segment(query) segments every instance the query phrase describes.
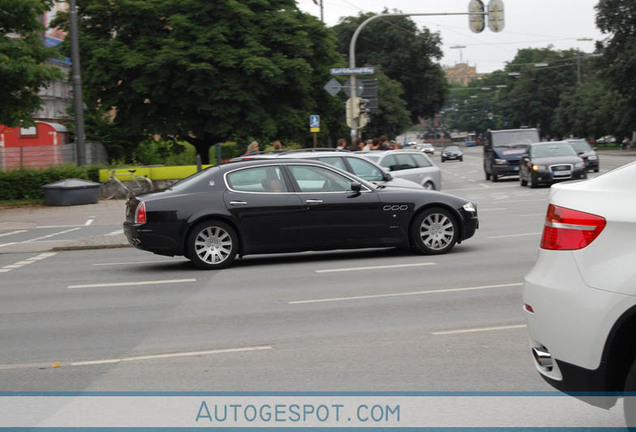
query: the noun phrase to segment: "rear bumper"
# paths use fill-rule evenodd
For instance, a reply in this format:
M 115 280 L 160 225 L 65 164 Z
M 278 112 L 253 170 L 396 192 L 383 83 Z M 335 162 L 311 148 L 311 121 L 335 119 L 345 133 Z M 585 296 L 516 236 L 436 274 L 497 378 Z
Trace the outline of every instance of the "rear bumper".
M 157 254 L 171 256 L 184 254 L 183 246 L 171 236 L 164 233 L 160 234 L 149 224 L 136 224 L 129 222 L 124 222 L 123 227 L 124 233 L 129 243 L 133 246 L 141 250 L 149 251 Z

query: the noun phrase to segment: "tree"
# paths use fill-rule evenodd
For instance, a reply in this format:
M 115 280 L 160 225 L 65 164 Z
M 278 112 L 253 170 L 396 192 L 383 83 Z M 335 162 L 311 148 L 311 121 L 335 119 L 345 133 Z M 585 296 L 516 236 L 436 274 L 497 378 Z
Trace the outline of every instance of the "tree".
M 356 49 L 356 65 L 361 66 L 381 66 L 385 74 L 391 79 L 401 83 L 404 90 L 404 99 L 410 112 L 411 122 L 416 123 L 420 117 L 432 117 L 444 105 L 447 89 L 447 82 L 441 66 L 436 61 L 442 58 L 440 35 L 425 28 L 420 31 L 410 17 L 387 17 L 372 21 L 364 27 L 357 40 Z M 359 25 L 374 14 L 370 13 L 346 18 L 333 28 L 338 38 L 338 51 L 348 57 L 351 38 Z
M 334 35 L 316 18 L 299 11 L 294 0 L 179 0 L 121 0 L 113 3 L 100 0 L 80 0 L 81 51 L 86 100 L 89 107 L 99 107 L 104 111 L 116 108 L 115 122 L 127 129 L 188 141 L 196 147 L 205 163 L 210 145 L 230 139 L 246 141 L 255 138 L 267 141 L 276 138 L 304 140 L 308 136 L 308 119 L 310 114 L 321 113 L 324 119 L 323 129 L 340 131 L 339 116 L 342 107 L 321 89 L 329 78 L 329 68 L 340 60 L 336 52 Z
M 378 68 L 375 75 L 378 82 L 378 94 L 379 104 L 378 109 L 370 111 L 370 122 L 362 131 L 363 135 L 369 138 L 378 137 L 385 135 L 389 137 L 394 137 L 400 134 L 412 124 L 410 120 L 410 114 L 407 108 L 406 103 L 402 97 L 404 93 L 402 85 L 398 82 L 390 79 Z
M 51 8 L 52 0 L 0 0 L 0 93 L 2 97 L 0 104 L 0 123 L 9 126 L 26 125 L 33 124 L 32 113 L 43 105 L 37 91 L 49 82 L 63 78 L 61 71 L 54 67 L 44 63 L 48 60 L 57 57 L 57 51 L 45 47 L 43 40 L 44 27 L 39 20 L 47 10 Z
M 617 107 L 617 111 L 621 112 L 624 117 L 623 124 L 617 132 L 623 135 L 627 135 L 636 130 L 636 3 L 632 0 L 600 0 L 596 7 L 597 11 L 596 22 L 599 29 L 604 33 L 608 35 L 608 39 L 598 44 L 598 48 L 603 56 L 603 66 L 609 86 L 625 96 L 625 103 Z

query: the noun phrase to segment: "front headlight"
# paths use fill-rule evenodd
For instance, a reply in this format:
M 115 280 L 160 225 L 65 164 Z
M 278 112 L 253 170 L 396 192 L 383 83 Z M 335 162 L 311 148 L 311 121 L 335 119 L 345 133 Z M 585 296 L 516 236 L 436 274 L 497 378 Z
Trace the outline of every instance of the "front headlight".
M 474 204 L 475 203 L 469 202 L 462 206 L 463 209 L 468 212 L 476 212 L 476 208 Z
M 508 163 L 507 160 L 503 159 L 497 159 L 497 157 L 494 161 L 496 165 L 506 165 Z
M 534 164 L 533 166 L 532 164 L 532 170 L 535 171 L 545 171 L 547 170 L 547 166 L 543 165 L 538 165 Z
M 590 155 L 588 158 L 588 160 L 593 161 L 597 160 L 599 158 L 595 155 Z
M 575 163 L 574 167 L 576 168 L 574 169 L 583 169 L 585 166 L 584 162 L 577 162 L 579 163 Z

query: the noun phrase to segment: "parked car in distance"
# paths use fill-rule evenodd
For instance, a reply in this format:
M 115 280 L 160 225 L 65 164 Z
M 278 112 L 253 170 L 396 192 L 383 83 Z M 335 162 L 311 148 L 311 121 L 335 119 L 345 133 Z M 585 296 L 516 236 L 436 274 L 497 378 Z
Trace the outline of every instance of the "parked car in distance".
M 524 278 L 523 303 L 535 368 L 546 381 L 560 391 L 571 393 L 589 403 L 608 409 L 615 404 L 621 392 L 636 392 L 636 348 L 634 337 L 636 329 L 636 249 L 636 216 L 632 203 L 636 201 L 636 161 L 586 181 L 552 185 L 538 257 L 534 266 Z M 636 428 L 636 393 L 629 397 L 625 397 L 623 401 L 627 425 Z
M 539 133 L 538 129 L 516 129 L 496 130 L 488 131 L 483 149 L 483 166 L 486 180 L 498 181 L 500 177 L 507 176 L 518 176 L 521 159 L 521 155 L 524 153 L 527 144 L 540 141 Z
M 124 232 L 129 242 L 137 248 L 162 255 L 184 255 L 197 267 L 203 269 L 219 269 L 229 267 L 239 255 L 377 247 L 391 247 L 410 248 L 421 254 L 443 254 L 474 235 L 479 223 L 475 204 L 469 200 L 449 194 L 421 189 L 393 188 L 375 185 L 330 165 L 307 159 L 274 158 L 228 163 L 208 168 L 177 183 L 165 190 L 132 198 L 127 201 Z
M 417 150 L 403 150 L 369 151 L 371 152 L 355 152 L 368 159 L 382 167 L 389 169 L 393 177 L 406 179 L 421 185 L 426 189 L 441 190 L 441 171 L 427 155 Z
M 387 168 L 380 167 L 373 162 L 365 158 L 360 155 L 351 153 L 347 151 L 337 151 L 333 149 L 325 148 L 317 149 L 303 149 L 284 151 L 263 152 L 255 155 L 248 155 L 235 158 L 232 161 L 261 159 L 282 158 L 309 159 L 316 160 L 332 165 L 338 168 L 351 173 L 367 181 L 380 185 L 392 187 L 423 188 L 422 185 L 407 179 L 394 177 Z
M 419 150 L 427 154 L 428 155 L 434 155 L 435 152 L 435 148 L 433 144 L 429 143 L 420 143 L 415 147 Z
M 551 185 L 557 182 L 576 179 L 587 179 L 587 171 L 583 159 L 579 157 L 571 145 L 566 142 L 557 142 L 551 141 L 547 142 L 533 143 L 526 146 L 526 150 L 521 157 L 521 163 L 519 172 L 520 182 L 522 186 L 530 185 L 530 187 L 534 188 L 540 185 Z
M 442 163 L 448 160 L 456 160 L 463 161 L 463 153 L 459 147 L 459 146 L 450 145 L 443 148 L 441 155 L 441 161 Z
M 586 165 L 587 170 L 590 171 L 599 172 L 599 168 L 600 162 L 598 155 L 596 151 L 596 147 L 591 147 L 587 140 L 583 139 L 572 139 L 570 140 L 566 140 L 574 149 L 579 157 L 583 159 Z

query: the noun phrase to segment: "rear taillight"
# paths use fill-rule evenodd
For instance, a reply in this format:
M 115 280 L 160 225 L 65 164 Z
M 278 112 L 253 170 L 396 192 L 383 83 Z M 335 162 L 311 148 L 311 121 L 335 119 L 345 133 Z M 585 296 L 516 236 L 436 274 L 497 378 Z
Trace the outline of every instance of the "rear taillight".
M 135 216 L 135 223 L 140 224 L 144 224 L 147 222 L 146 217 L 146 207 L 144 202 L 139 202 L 139 203 L 136 209 Z
M 587 246 L 595 240 L 604 228 L 606 224 L 605 218 L 595 215 L 570 209 L 557 206 L 550 204 L 547 212 L 541 244 L 541 249 L 558 250 L 574 250 L 581 249 Z

